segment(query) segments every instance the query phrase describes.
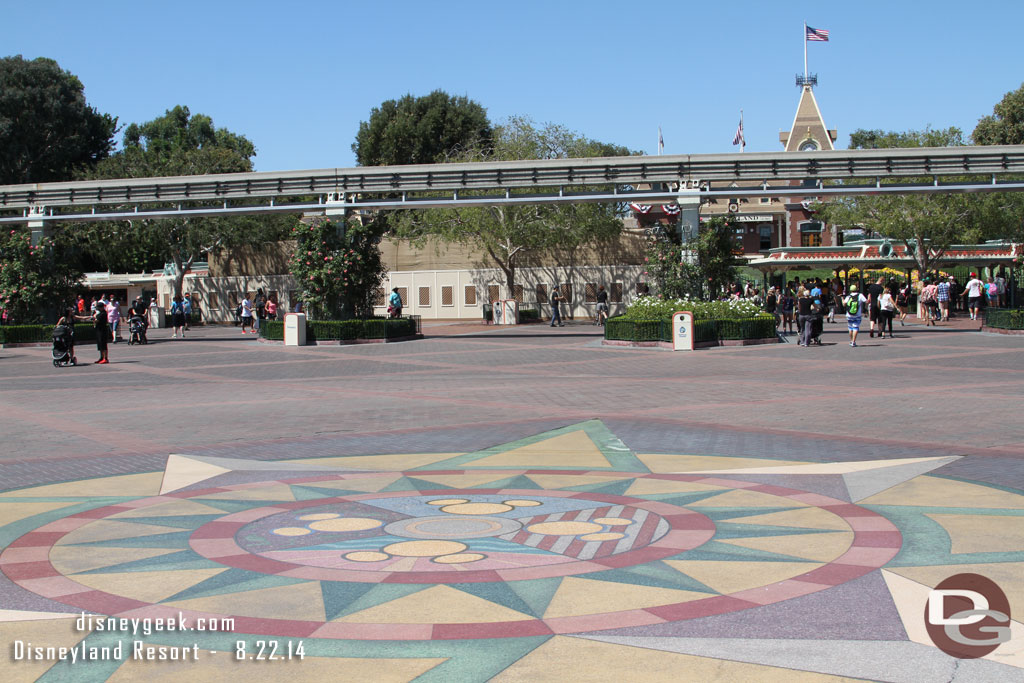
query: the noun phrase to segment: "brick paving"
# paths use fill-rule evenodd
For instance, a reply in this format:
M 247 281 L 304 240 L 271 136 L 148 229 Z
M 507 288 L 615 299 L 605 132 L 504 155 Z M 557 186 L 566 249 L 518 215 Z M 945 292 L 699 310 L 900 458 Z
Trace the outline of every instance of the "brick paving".
M 2 488 L 119 472 L 153 470 L 168 452 L 190 452 L 254 458 L 293 458 L 332 454 L 465 450 L 466 445 L 502 442 L 557 426 L 592 418 L 604 419 L 634 450 L 765 456 L 815 461 L 947 454 L 979 456 L 956 464 L 957 472 L 1024 488 L 1020 457 L 1024 452 L 1024 428 L 1017 416 L 1024 388 L 1024 339 L 962 330 L 955 326 L 897 328 L 896 340 L 863 339 L 860 348 L 847 347 L 844 324 L 826 325 L 822 348 L 802 348 L 793 344 L 700 350 L 689 354 L 600 346 L 600 328 L 579 321 L 554 330 L 546 325 L 499 327 L 478 323 L 424 322 L 425 340 L 383 345 L 290 348 L 259 343 L 231 328 L 198 328 L 185 340 L 171 340 L 166 330 L 155 331 L 149 346 L 112 345 L 110 366 L 51 367 L 48 348 L 0 349 L 0 423 L 6 447 L 0 455 Z M 999 458 L 997 471 L 983 464 L 986 458 Z M 82 360 L 92 359 L 89 348 L 79 349 Z
M 238 638 L 302 638 L 313 656 L 286 674 L 300 680 L 350 674 L 393 680 L 547 680 L 578 672 L 580 679 L 681 676 L 681 680 L 836 680 L 835 676 L 883 680 L 1010 680 L 1024 669 L 1018 639 L 999 660 L 955 660 L 917 637 L 921 592 L 971 562 L 1019 602 L 1024 551 L 1013 523 L 1024 511 L 1024 431 L 1019 415 L 1024 384 L 1024 338 L 982 333 L 965 324 L 899 326 L 896 338 L 847 346 L 845 324 L 826 325 L 822 347 L 803 348 L 791 343 L 687 352 L 601 346 L 601 329 L 581 320 L 556 329 L 543 325 L 496 327 L 475 322 L 425 321 L 423 340 L 390 344 L 293 348 L 260 342 L 231 328 L 200 328 L 179 341 L 157 329 L 146 347 L 111 346 L 111 365 L 52 368 L 47 347 L 0 349 L 0 516 L 0 641 L 23 638 L 38 618 L 37 643 L 74 643 L 58 617 L 84 609 L 103 614 L 156 614 L 165 609 L 238 616 L 234 633 L 154 637 L 165 646 L 201 642 L 204 662 L 184 671 L 116 662 L 12 668 L 21 679 L 84 681 L 191 674 L 211 679 L 247 673 L 244 665 L 213 655 L 237 648 Z M 498 518 L 444 518 L 449 495 L 493 511 L 521 505 L 555 521 L 568 509 L 585 529 L 611 553 L 631 515 L 645 514 L 635 552 L 562 566 L 584 546 L 553 556 L 458 535 Z M 358 534 L 399 511 L 411 515 L 398 534 L 432 523 L 461 541 L 392 542 Z M 544 553 L 576 532 L 528 528 Z M 313 518 L 341 524 L 331 546 L 318 545 Z M 359 582 L 386 552 L 410 552 L 365 584 Z M 338 456 L 378 456 L 365 465 Z M 352 470 L 402 468 L 404 475 Z M 469 563 L 454 572 L 442 559 Z M 334 520 L 354 504 L 360 514 Z M 654 538 L 661 523 L 674 530 Z

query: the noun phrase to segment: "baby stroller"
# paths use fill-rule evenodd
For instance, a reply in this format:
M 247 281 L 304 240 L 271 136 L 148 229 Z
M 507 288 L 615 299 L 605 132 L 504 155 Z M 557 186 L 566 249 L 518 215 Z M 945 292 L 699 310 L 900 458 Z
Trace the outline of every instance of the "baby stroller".
M 145 320 L 140 316 L 134 315 L 129 318 L 129 327 L 130 337 L 128 341 L 129 345 L 136 344 L 147 344 L 146 329 Z
M 63 325 L 59 325 L 54 328 L 53 335 L 52 357 L 54 367 L 58 367 L 70 365 L 77 365 L 77 360 L 74 354 L 74 330 L 69 326 Z
M 810 339 L 808 344 L 822 345 L 821 336 L 823 332 L 823 327 L 825 311 L 824 307 L 819 299 L 815 299 L 812 306 Z

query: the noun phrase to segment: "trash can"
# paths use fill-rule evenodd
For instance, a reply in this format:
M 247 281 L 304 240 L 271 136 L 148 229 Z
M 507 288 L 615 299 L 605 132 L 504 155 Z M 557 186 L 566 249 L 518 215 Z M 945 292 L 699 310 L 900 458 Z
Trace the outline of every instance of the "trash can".
M 284 346 L 302 346 L 306 345 L 306 315 L 303 313 L 286 313 L 284 323 Z
M 149 326 L 152 328 L 164 328 L 166 325 L 166 313 L 164 307 L 152 306 L 149 309 Z

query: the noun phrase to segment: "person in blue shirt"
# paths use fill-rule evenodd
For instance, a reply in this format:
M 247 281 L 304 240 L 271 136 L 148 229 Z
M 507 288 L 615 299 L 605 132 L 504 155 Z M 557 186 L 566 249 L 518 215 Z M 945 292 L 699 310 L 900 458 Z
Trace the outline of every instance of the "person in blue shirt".
M 192 310 L 191 295 L 185 295 L 182 300 L 182 304 L 184 319 L 184 330 L 190 330 L 190 322 Z
M 389 298 L 389 306 L 388 308 L 390 317 L 395 318 L 401 317 L 402 309 L 402 300 L 397 287 L 394 287 Z

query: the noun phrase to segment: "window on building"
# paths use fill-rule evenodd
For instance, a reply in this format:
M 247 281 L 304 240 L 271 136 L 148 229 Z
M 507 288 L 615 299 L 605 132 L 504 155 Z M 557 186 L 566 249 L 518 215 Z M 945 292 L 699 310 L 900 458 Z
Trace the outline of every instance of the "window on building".
M 430 307 L 430 287 L 419 287 L 418 292 L 418 305 L 421 307 Z
M 468 306 L 473 306 L 477 305 L 477 292 L 476 287 L 472 285 L 469 285 L 464 287 L 464 304 Z
M 383 287 L 379 287 L 374 290 L 373 298 L 374 306 L 382 307 L 387 306 L 387 295 L 386 291 Z M 289 292 L 290 299 L 293 300 L 294 292 Z
M 494 302 L 500 300 L 500 285 L 494 284 L 488 286 L 488 302 Z
M 454 306 L 454 286 L 442 286 L 441 291 L 441 306 Z
M 288 295 L 288 303 L 289 307 L 293 310 L 298 299 L 297 292 L 296 290 L 289 290 Z M 383 291 L 382 289 L 379 291 Z M 383 303 L 380 305 L 384 305 Z
M 401 304 L 404 308 L 407 304 L 408 300 L 408 287 L 398 287 L 398 292 Z
M 572 303 L 572 284 L 559 284 L 559 292 L 562 298 L 564 303 Z
M 584 301 L 587 303 L 592 303 L 596 302 L 597 288 L 597 283 L 585 283 Z
M 623 289 L 623 284 L 620 282 L 612 282 L 609 297 L 611 302 L 618 303 L 622 303 Z
M 278 292 L 277 290 L 270 290 L 267 295 L 268 300 L 272 300 L 275 304 L 279 303 Z
M 638 281 L 636 285 L 637 293 L 639 295 L 645 295 L 649 294 L 649 287 L 648 283 L 642 281 Z
M 549 303 L 548 295 L 547 290 L 547 286 L 543 284 L 537 284 L 536 287 L 536 300 L 538 304 L 545 304 Z
M 761 250 L 767 250 L 771 249 L 771 240 L 772 226 L 768 225 L 760 225 L 759 230 L 760 241 L 759 248 Z
M 762 197 L 760 198 L 759 199 L 759 203 L 763 205 L 767 205 L 771 203 L 771 201 L 772 201 L 770 197 Z
M 513 299 L 519 303 L 524 303 L 524 295 L 523 286 L 519 284 L 515 284 L 513 288 Z
M 801 247 L 820 247 L 822 242 L 820 233 L 801 233 Z

